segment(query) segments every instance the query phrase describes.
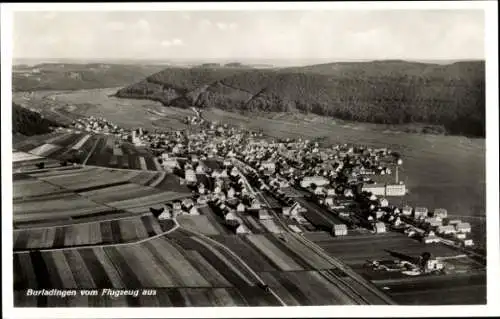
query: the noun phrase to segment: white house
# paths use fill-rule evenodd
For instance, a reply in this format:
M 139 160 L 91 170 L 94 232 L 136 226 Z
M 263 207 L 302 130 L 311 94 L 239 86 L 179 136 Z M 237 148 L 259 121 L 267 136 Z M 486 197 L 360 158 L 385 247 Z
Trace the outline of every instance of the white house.
M 332 197 L 327 197 L 324 202 L 326 206 L 327 205 L 330 206 L 330 207 L 335 205 L 334 200 Z
M 262 167 L 267 171 L 273 173 L 274 173 L 276 169 L 276 165 L 275 162 L 271 161 L 266 161 L 261 164 L 261 168 Z
M 414 217 L 417 219 L 423 218 L 427 217 L 428 213 L 428 209 L 425 207 L 416 207 L 414 213 Z
M 471 239 L 466 239 L 462 241 L 464 247 L 465 246 L 473 246 L 474 244 L 473 240 Z
M 314 184 L 317 186 L 324 186 L 329 184 L 329 180 L 326 178 L 322 176 L 305 176 L 300 183 L 301 187 L 307 188 Z
M 170 211 L 166 206 L 164 210 L 158 217 L 158 219 L 161 220 L 171 219 L 172 215 Z
M 336 192 L 334 188 L 329 187 L 327 188 L 326 189 L 326 195 L 329 196 L 335 196 L 336 194 Z
M 440 218 L 432 217 L 427 217 L 426 219 L 425 217 L 425 222 L 428 223 L 431 227 L 435 227 L 443 225 L 442 224 L 442 220 Z
M 433 215 L 435 217 L 446 218 L 448 214 L 447 215 L 447 210 L 443 208 L 438 208 L 434 210 Z
M 182 200 L 182 205 L 187 208 L 189 209 L 190 208 L 194 205 L 194 201 L 190 198 L 186 198 Z
M 379 205 L 382 207 L 388 207 L 389 205 L 389 201 L 385 198 L 380 198 L 379 201 Z
M 350 198 L 354 196 L 354 194 L 352 190 L 353 189 L 348 188 L 344 190 L 344 196 Z
M 448 226 L 439 226 L 437 230 L 438 233 L 443 234 L 452 234 L 456 232 L 456 231 L 455 227 L 451 225 L 446 225 Z
M 206 166 L 200 163 L 196 168 L 196 174 L 205 174 L 206 172 Z
M 385 212 L 383 210 L 379 209 L 375 212 L 375 218 L 377 219 L 381 219 L 385 214 Z
M 241 224 L 236 228 L 236 234 L 245 234 L 250 233 L 250 230 L 245 225 Z
M 230 212 L 225 215 L 225 219 L 226 221 L 231 220 L 237 220 L 239 219 L 235 213 L 231 211 L 232 212 Z
M 191 183 L 192 184 L 197 182 L 197 179 L 195 171 L 191 169 L 187 169 L 185 172 L 185 178 L 187 183 Z
M 348 232 L 347 227 L 345 224 L 335 224 L 332 231 L 334 236 L 343 236 L 347 235 Z
M 317 187 L 314 191 L 314 194 L 320 196 L 318 195 L 323 195 L 325 191 L 324 192 L 324 188 L 320 186 L 321 187 Z
M 253 199 L 251 203 L 251 205 L 250 209 L 261 209 L 262 207 L 261 203 L 256 199 Z
M 227 194 L 227 198 L 231 199 L 234 198 L 235 198 L 236 192 L 234 188 L 232 187 L 228 190 Z
M 411 216 L 413 209 L 413 208 L 409 206 L 405 206 L 402 210 L 402 214 L 406 216 Z
M 386 232 L 386 228 L 385 223 L 381 222 L 377 222 L 376 224 L 375 222 L 374 229 L 376 233 L 384 233 Z
M 192 216 L 196 215 L 200 215 L 199 211 L 197 207 L 193 206 L 194 207 L 191 207 L 189 211 L 189 215 L 193 215 Z
M 361 191 L 371 193 L 377 196 L 385 196 L 385 185 L 383 184 L 363 184 L 362 189 Z
M 456 231 L 464 233 L 470 233 L 471 231 L 471 227 L 470 223 L 464 222 L 465 223 L 460 223 L 455 226 Z
M 237 206 L 236 210 L 238 211 L 236 212 L 245 212 L 246 208 L 244 204 L 240 202 Z

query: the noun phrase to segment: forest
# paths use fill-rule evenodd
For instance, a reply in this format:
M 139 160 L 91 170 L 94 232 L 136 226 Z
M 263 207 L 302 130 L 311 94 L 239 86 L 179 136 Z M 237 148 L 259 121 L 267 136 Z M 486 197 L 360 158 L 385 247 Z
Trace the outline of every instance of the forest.
M 156 100 L 167 106 L 184 106 L 194 105 L 204 108 L 212 107 L 235 111 L 299 112 L 317 114 L 351 121 L 390 124 L 411 124 L 416 123 L 442 126 L 448 134 L 485 137 L 485 94 L 484 61 L 460 62 L 445 65 L 399 61 L 372 61 L 374 62 L 336 63 L 295 68 L 275 69 L 205 68 L 167 68 L 117 92 L 117 97 L 144 98 Z

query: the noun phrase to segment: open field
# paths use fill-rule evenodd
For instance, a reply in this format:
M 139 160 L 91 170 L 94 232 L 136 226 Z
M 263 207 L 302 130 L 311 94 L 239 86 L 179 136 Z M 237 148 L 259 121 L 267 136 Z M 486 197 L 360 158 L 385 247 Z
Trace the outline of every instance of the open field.
M 104 135 L 85 133 L 79 133 L 72 131 L 66 131 L 62 130 L 40 138 L 30 137 L 13 144 L 13 148 L 21 152 L 31 153 L 33 161 L 39 159 L 35 156 L 47 157 L 52 159 L 77 161 L 84 164 L 106 167 L 128 169 L 156 171 L 162 171 L 161 166 L 155 162 L 154 156 L 144 149 L 140 149 L 129 143 L 120 140 L 120 145 L 114 145 L 119 140 L 111 135 Z
M 390 281 L 390 280 L 373 282 L 379 286 L 388 287 L 387 293 L 398 303 L 404 305 L 419 305 L 423 304 L 430 305 L 445 305 L 462 304 L 466 305 L 471 304 L 486 304 L 486 275 L 483 271 L 482 273 L 472 273 L 460 275 L 440 276 L 427 276 L 423 277 L 407 278 L 403 280 Z
M 118 219 L 74 224 L 62 226 L 28 228 L 14 230 L 14 251 L 31 249 L 52 248 L 56 249 L 68 247 L 76 247 L 86 245 L 94 245 L 111 244 L 131 242 L 150 237 L 162 233 L 162 230 L 156 220 L 152 215 L 145 215 L 141 216 L 127 217 Z
M 364 264 L 369 260 L 392 259 L 396 257 L 391 257 L 391 253 L 402 254 L 412 257 L 418 257 L 424 252 L 429 252 L 435 257 L 441 257 L 456 256 L 462 254 L 441 243 L 425 244 L 413 239 L 409 238 L 402 234 L 391 232 L 392 233 L 360 235 L 341 237 L 319 238 L 316 235 L 307 233 L 305 236 L 325 250 L 329 254 L 342 260 L 350 266 L 358 266 Z
M 211 283 L 202 276 L 202 272 L 211 271 L 204 268 L 208 263 L 199 258 L 195 267 L 193 260 L 188 257 L 187 252 L 164 237 L 160 237 L 138 244 L 92 248 L 59 250 L 43 252 L 37 251 L 29 253 L 14 253 L 14 268 L 19 270 L 15 272 L 16 282 L 15 289 L 34 288 L 106 288 L 177 287 L 212 287 Z M 217 284 L 218 287 L 231 287 L 221 279 Z
M 38 169 L 30 156 L 14 154 L 18 161 L 14 162 L 26 168 L 25 173 L 14 173 L 13 178 L 13 219 L 15 227 L 48 226 L 64 225 L 82 219 L 97 221 L 107 215 L 119 216 L 117 210 L 133 210 L 143 214 L 152 205 L 162 204 L 172 200 L 184 198 L 191 195 L 185 186 L 180 185 L 178 178 L 165 173 L 112 169 L 100 167 L 80 166 L 56 167 L 52 169 Z M 158 187 L 148 186 L 154 184 Z M 32 167 L 25 163 L 31 163 Z M 136 234 L 130 237 L 135 238 Z M 37 161 L 45 160 L 42 158 Z
M 217 229 L 206 215 L 193 216 L 189 216 L 185 215 L 186 216 L 179 216 L 176 218 L 178 222 L 183 228 L 207 235 L 220 235 Z

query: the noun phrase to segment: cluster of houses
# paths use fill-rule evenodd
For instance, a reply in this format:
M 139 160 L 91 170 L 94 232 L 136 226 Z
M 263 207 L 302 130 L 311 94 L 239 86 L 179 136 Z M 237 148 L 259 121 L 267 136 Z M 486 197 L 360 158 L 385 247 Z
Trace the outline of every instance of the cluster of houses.
M 298 139 L 267 139 L 260 133 L 203 120 L 198 116 L 185 119 L 194 127 L 186 131 L 150 132 L 141 129 L 126 131 L 101 118 L 90 117 L 76 121 L 74 126 L 97 132 L 107 132 L 115 134 L 137 146 L 147 146 L 156 156 L 163 169 L 177 174 L 193 191 L 192 202 L 173 203 L 165 208 L 162 217 L 174 217 L 180 214 L 199 214 L 196 208 L 202 205 L 210 205 L 236 233 L 243 233 L 249 231 L 241 217 L 244 214 L 250 214 L 258 220 L 265 221 L 273 218 L 261 198 L 254 192 L 268 191 L 282 202 L 281 216 L 293 224 L 304 225 L 308 223 L 306 211 L 287 191 L 291 189 L 302 189 L 325 208 L 346 222 L 334 226 L 331 233 L 336 236 L 346 236 L 348 226 L 365 227 L 376 233 L 383 233 L 391 229 L 405 231 L 410 236 L 417 236 L 427 243 L 437 242 L 442 236 L 452 237 L 466 246 L 473 244 L 467 235 L 471 231 L 470 224 L 455 220 L 448 220 L 446 209 L 437 209 L 430 213 L 425 207 L 397 207 L 390 205 L 387 197 L 404 196 L 409 192 L 405 184 L 399 181 L 398 168 L 401 163 L 399 155 L 386 148 L 374 148 L 341 144 L 326 148 L 317 141 Z
M 73 121 L 72 125 L 75 129 L 89 132 L 105 134 L 114 134 L 123 137 L 127 135 L 127 131 L 122 128 L 120 128 L 115 124 L 101 117 L 89 116 L 91 117 L 85 117 L 79 118 Z

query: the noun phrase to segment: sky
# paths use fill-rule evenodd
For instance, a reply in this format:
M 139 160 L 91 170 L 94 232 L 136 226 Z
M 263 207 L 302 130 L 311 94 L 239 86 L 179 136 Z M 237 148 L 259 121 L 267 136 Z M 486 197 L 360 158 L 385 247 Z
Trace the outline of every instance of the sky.
M 160 11 L 138 12 L 115 11 L 77 12 L 14 12 L 13 31 L 13 58 L 132 59 L 317 59 L 344 60 L 389 59 L 428 60 L 485 59 L 484 36 L 484 13 L 480 10 L 388 10 L 362 11 L 336 10 L 316 11 Z

